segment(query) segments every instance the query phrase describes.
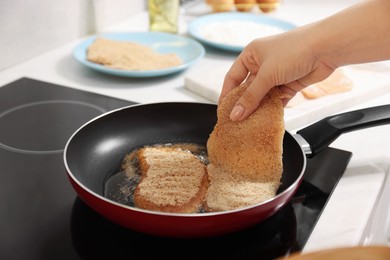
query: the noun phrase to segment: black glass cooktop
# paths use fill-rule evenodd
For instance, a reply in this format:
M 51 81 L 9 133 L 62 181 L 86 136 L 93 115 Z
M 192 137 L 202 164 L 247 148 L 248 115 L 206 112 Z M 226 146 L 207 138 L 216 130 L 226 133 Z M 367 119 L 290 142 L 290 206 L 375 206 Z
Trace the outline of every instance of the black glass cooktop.
M 127 101 L 26 78 L 22 78 L 0 88 L 0 259 L 68 259 L 153 259 L 158 258 L 181 259 L 273 259 L 302 250 L 316 223 L 333 189 L 342 175 L 351 157 L 350 152 L 329 148 L 308 162 L 304 180 L 291 202 L 276 214 L 265 221 L 249 229 L 223 236 L 197 239 L 178 239 L 149 236 L 119 227 L 98 215 L 82 202 L 73 190 L 67 178 L 63 163 L 63 147 L 70 136 L 80 126 L 97 115 L 113 109 L 133 104 Z

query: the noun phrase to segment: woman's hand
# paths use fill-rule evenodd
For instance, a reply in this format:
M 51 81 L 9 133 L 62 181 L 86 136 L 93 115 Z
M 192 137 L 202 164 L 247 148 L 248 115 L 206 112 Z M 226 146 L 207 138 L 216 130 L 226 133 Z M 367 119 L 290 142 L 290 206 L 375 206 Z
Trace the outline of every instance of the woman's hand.
M 274 36 L 257 39 L 248 44 L 235 61 L 225 77 L 220 98 L 221 99 L 232 89 L 238 86 L 245 80 L 249 82 L 249 87 L 237 102 L 230 115 L 232 120 L 243 120 L 253 112 L 259 105 L 262 99 L 271 88 L 276 87 L 280 88 L 285 94 L 284 105 L 301 89 L 325 79 L 337 68 L 344 65 L 390 59 L 390 0 L 372 0 L 370 1 L 363 1 L 323 20 Z
M 232 89 L 237 86 L 245 80 L 250 83 L 248 89 L 237 102 L 230 115 L 232 120 L 243 120 L 255 110 L 259 105 L 262 99 L 270 89 L 276 86 L 280 88 L 285 95 L 284 105 L 299 91 L 305 87 L 328 77 L 336 68 L 317 59 L 302 42 L 308 39 L 298 37 L 302 34 L 298 31 L 306 28 L 301 28 L 296 31 L 288 32 L 278 36 L 259 39 L 255 40 L 248 45 L 246 47 L 236 60 L 226 75 L 221 94 L 221 99 Z

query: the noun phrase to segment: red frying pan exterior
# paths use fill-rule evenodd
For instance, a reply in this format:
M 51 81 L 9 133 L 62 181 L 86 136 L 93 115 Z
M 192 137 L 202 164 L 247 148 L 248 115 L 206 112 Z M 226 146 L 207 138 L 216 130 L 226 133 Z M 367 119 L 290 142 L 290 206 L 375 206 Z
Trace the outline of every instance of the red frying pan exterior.
M 152 212 L 124 206 L 100 197 L 87 191 L 74 182 L 71 177 L 71 183 L 78 194 L 92 209 L 113 222 L 124 227 L 137 231 L 153 235 L 172 237 L 202 237 L 220 235 L 244 229 L 252 226 L 262 221 L 276 213 L 281 207 L 289 201 L 296 189 L 294 186 L 286 193 L 269 202 L 253 207 L 245 209 L 220 213 L 188 214 L 175 214 Z M 299 183 L 295 184 L 298 188 Z
M 140 146 L 159 143 L 176 143 L 185 142 L 205 144 L 216 122 L 216 106 L 211 104 L 191 103 L 155 103 L 151 104 L 130 106 L 107 113 L 92 120 L 75 132 L 66 145 L 64 152 L 64 162 L 70 182 L 81 199 L 94 210 L 113 222 L 127 228 L 152 235 L 175 237 L 200 237 L 220 235 L 240 230 L 254 225 L 268 218 L 289 202 L 301 183 L 306 165 L 306 156 L 298 143 L 291 134 L 285 132 L 283 144 L 283 165 L 284 169 L 280 187 L 278 193 L 274 198 L 259 204 L 236 210 L 209 213 L 183 214 L 165 213 L 145 210 L 123 205 L 112 201 L 103 196 L 104 184 L 108 177 L 117 171 L 125 155 Z M 334 135 L 339 135 L 340 131 L 331 130 Z M 324 142 L 330 142 L 328 137 Z M 348 132 L 352 127 L 348 125 Z M 337 124 L 341 120 L 335 120 Z

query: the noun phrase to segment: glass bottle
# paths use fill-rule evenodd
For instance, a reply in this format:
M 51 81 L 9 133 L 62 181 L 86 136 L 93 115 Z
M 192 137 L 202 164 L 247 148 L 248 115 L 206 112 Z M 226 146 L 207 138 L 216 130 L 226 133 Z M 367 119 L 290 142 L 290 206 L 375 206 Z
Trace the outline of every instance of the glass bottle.
M 180 5 L 179 0 L 148 0 L 149 20 L 150 23 L 149 26 L 150 31 L 154 31 L 174 33 L 178 33 L 178 25 L 179 11 Z

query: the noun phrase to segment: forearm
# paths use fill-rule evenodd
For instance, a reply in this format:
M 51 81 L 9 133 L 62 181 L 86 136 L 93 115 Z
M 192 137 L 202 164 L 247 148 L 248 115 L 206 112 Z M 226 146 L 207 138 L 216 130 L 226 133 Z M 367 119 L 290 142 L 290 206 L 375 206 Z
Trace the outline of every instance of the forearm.
M 390 0 L 367 0 L 360 3 L 330 17 L 313 24 L 309 25 L 306 29 L 310 31 L 310 36 L 308 36 L 309 48 L 318 59 L 333 68 L 345 65 L 369 62 L 390 59 Z

